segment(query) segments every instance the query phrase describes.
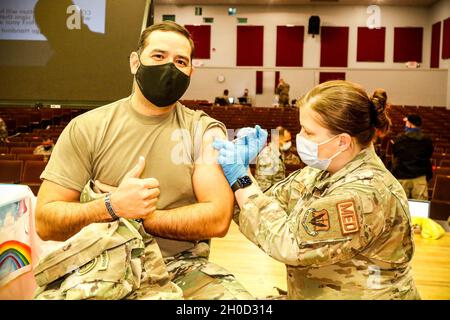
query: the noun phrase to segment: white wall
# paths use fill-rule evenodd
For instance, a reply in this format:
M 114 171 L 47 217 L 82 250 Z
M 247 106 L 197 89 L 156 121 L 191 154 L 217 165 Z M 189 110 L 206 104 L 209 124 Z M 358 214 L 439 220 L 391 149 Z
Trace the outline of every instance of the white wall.
M 364 6 L 237 6 L 238 15 L 230 18 L 227 13 L 227 6 L 203 6 L 203 16 L 194 16 L 194 6 L 155 5 L 155 22 L 162 21 L 162 14 L 175 14 L 177 22 L 181 24 L 203 24 L 202 17 L 213 17 L 211 44 L 211 59 L 198 61 L 201 65 L 196 70 L 189 89 L 183 98 L 190 99 L 206 99 L 212 101 L 227 88 L 232 96 L 239 96 L 247 87 L 254 96 L 256 79 L 255 70 L 264 70 L 264 93 L 255 97 L 256 106 L 271 106 L 273 99 L 273 90 L 276 70 L 280 71 L 281 75 L 291 86 L 291 99 L 298 97 L 318 83 L 318 75 L 320 71 L 346 71 L 347 80 L 361 83 L 369 92 L 378 87 L 386 88 L 392 104 L 432 105 L 450 105 L 447 101 L 449 94 L 449 85 L 448 60 L 440 63 L 441 70 L 429 70 L 431 43 L 431 19 L 438 19 L 442 21 L 450 1 L 443 0 L 431 8 L 423 7 L 403 7 L 381 6 L 381 26 L 386 26 L 385 63 L 356 62 L 357 26 L 365 26 L 368 15 Z M 348 68 L 320 68 L 320 35 L 313 38 L 306 33 L 308 20 L 311 15 L 320 15 L 322 26 L 350 26 Z M 249 19 L 247 25 L 264 25 L 264 67 L 236 67 L 236 31 L 237 25 L 236 17 L 245 17 Z M 285 68 L 275 67 L 276 49 L 276 26 L 285 24 L 301 25 L 305 27 L 303 68 Z M 403 63 L 393 63 L 393 47 L 394 27 L 415 26 L 424 27 L 422 61 L 420 69 L 410 70 L 406 69 Z M 217 83 L 216 76 L 222 73 L 226 78 L 225 83 Z
M 442 0 L 437 3 L 431 7 L 430 12 L 429 19 L 430 25 L 431 25 L 441 20 L 441 30 L 440 53 L 440 68 L 448 69 L 448 73 L 447 88 L 446 87 L 447 95 L 447 108 L 450 108 L 450 59 L 442 59 L 442 53 L 441 55 L 442 50 L 443 40 L 443 21 L 449 17 L 450 17 L 450 0 Z

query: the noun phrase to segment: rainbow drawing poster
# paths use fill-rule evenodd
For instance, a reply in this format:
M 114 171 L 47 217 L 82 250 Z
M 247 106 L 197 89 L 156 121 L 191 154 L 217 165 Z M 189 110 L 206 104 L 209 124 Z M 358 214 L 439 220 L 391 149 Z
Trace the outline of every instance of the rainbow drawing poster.
M 23 199 L 18 201 L 0 206 L 0 287 L 22 274 L 31 270 L 32 266 L 29 227 L 29 216 L 30 200 Z

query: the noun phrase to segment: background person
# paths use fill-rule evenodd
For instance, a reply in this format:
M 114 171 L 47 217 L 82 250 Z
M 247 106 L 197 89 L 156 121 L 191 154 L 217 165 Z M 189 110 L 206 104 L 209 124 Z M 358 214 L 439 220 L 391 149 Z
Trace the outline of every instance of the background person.
M 276 93 L 279 97 L 278 98 L 278 105 L 281 107 L 288 107 L 290 106 L 289 93 L 290 85 L 283 80 L 285 79 L 280 78 L 279 80 L 279 84 L 278 84 L 276 89 Z
M 230 90 L 226 89 L 223 91 L 223 95 L 219 97 L 216 97 L 215 100 L 214 104 L 222 106 L 226 106 L 230 105 L 229 95 L 229 91 Z
M 245 88 L 242 96 L 238 98 L 240 104 L 245 105 L 249 105 L 250 107 L 252 103 L 252 99 L 249 96 L 249 92 L 247 88 Z
M 408 198 L 423 200 L 428 200 L 428 187 L 427 180 L 432 179 L 432 170 L 431 159 L 434 149 L 432 141 L 430 137 L 423 134 L 420 128 L 422 124 L 422 120 L 420 116 L 416 114 L 410 114 L 402 120 L 405 122 L 405 132 L 396 137 L 393 143 L 392 149 L 393 155 L 393 175 L 397 178 L 404 189 Z
M 54 142 L 52 137 L 47 135 L 43 135 L 45 136 L 42 136 L 42 144 L 38 146 L 34 149 L 33 154 L 39 155 L 43 155 L 44 157 L 44 161 L 48 161 L 54 148 Z
M 8 132 L 7 127 L 5 122 L 1 117 L 0 120 L 0 143 L 8 143 L 10 142 L 8 138 Z

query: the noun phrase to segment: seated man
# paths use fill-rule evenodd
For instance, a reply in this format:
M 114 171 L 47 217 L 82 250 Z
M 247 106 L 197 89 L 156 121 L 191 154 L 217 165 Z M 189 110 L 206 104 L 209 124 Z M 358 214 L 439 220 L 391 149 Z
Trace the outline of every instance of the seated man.
M 249 97 L 248 92 L 249 92 L 247 88 L 245 88 L 243 96 L 239 97 L 238 99 L 240 104 L 243 105 L 247 105 L 251 106 L 252 102 L 251 103 L 251 98 Z
M 187 89 L 192 71 L 193 42 L 187 29 L 175 23 L 166 21 L 150 26 L 142 32 L 138 45 L 138 50 L 130 54 L 130 68 L 134 78 L 134 91 L 131 96 L 85 113 L 72 120 L 66 127 L 59 138 L 48 164 L 41 176 L 43 180 L 36 204 L 36 230 L 43 240 L 66 240 L 91 223 L 112 221 L 120 217 L 143 220 L 145 231 L 155 237 L 160 249 L 172 281 L 181 288 L 185 299 L 252 299 L 251 295 L 239 284 L 230 272 L 208 261 L 210 238 L 226 236 L 233 213 L 233 194 L 216 159 L 218 154 L 211 146 L 215 137 L 226 138 L 226 129 L 223 124 L 209 117 L 201 111 L 192 111 L 177 102 Z M 90 179 L 99 181 L 110 186 L 117 186 L 109 195 L 86 203 L 79 203 L 80 193 Z
M 51 136 L 47 135 L 43 135 L 42 138 L 42 144 L 38 146 L 34 149 L 33 154 L 39 155 L 43 155 L 44 157 L 44 161 L 46 161 L 47 162 L 50 157 L 53 150 L 54 146 L 53 138 Z
M 225 89 L 223 93 L 223 96 L 219 97 L 216 97 L 215 100 L 214 104 L 222 106 L 225 106 L 230 105 L 229 94 L 229 90 L 227 89 Z

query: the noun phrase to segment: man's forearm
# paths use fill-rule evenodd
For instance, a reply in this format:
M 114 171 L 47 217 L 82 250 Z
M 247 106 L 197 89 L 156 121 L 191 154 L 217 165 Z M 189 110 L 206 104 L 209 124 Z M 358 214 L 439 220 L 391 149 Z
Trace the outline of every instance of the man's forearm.
M 166 210 L 158 210 L 145 219 L 144 226 L 147 232 L 153 235 L 171 239 L 196 241 L 217 237 L 222 237 L 226 235 L 232 218 L 232 211 L 221 208 L 217 208 L 215 204 L 211 203 L 198 203 L 177 208 Z
M 36 213 L 36 224 L 37 232 L 43 240 L 65 241 L 83 228 L 91 223 L 111 221 L 111 217 L 108 213 L 103 198 L 86 203 L 70 202 L 56 201 L 45 204 L 37 208 Z

